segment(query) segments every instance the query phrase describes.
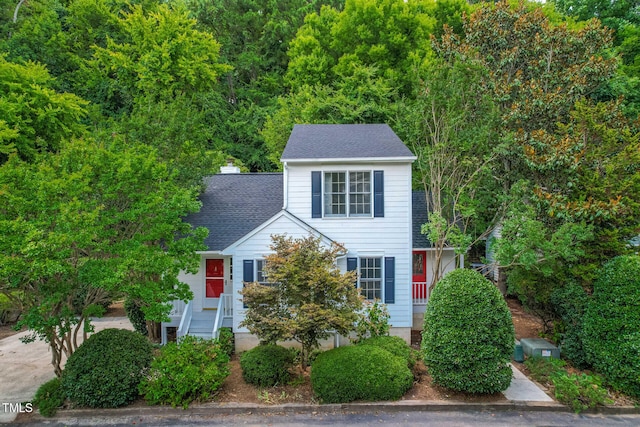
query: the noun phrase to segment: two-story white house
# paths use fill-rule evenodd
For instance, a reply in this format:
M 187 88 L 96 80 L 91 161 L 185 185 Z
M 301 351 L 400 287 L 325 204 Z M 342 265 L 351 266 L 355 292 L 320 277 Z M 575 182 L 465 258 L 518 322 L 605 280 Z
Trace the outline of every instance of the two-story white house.
M 336 261 L 343 271 L 354 270 L 358 272 L 358 287 L 365 298 L 382 300 L 387 306 L 393 333 L 409 341 L 412 328 L 420 329 L 433 272 L 430 268 L 431 243 L 420 232 L 420 226 L 428 220 L 424 192 L 412 192 L 412 164 L 416 158 L 388 125 L 380 124 L 357 125 L 295 125 L 281 158 L 283 173 L 241 173 L 231 165 L 221 168 L 221 173 L 207 178 L 200 212 L 186 218 L 192 225 L 206 227 L 211 231 L 205 242 L 209 250 L 200 253 L 202 266 L 196 275 L 184 274 L 179 278 L 191 287 L 195 298 L 188 303 L 176 302 L 169 322 L 163 324 L 163 341 L 186 334 L 213 337 L 221 326 L 232 327 L 238 351 L 256 346 L 259 341 L 240 325 L 245 314 L 240 292 L 246 282 L 265 281 L 262 272 L 264 257 L 269 254 L 272 234 L 284 234 L 294 237 L 319 236 L 327 243 L 334 241 L 344 245 L 348 253 Z M 462 263 L 450 249 L 445 257 L 443 268 L 449 271 Z

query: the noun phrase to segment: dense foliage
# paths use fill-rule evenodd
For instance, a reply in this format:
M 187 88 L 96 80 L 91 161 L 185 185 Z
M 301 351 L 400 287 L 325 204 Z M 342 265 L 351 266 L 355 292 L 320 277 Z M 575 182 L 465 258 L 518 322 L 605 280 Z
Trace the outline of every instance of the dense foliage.
M 511 382 L 512 372 L 509 363 L 514 350 L 515 334 L 510 312 L 502 296 L 496 287 L 475 270 L 459 269 L 449 273 L 438 283 L 429 300 L 425 314 L 422 347 L 425 362 L 435 383 L 450 389 L 472 393 L 493 393 L 505 390 Z
M 94 408 L 108 408 L 124 406 L 132 402 L 138 395 L 138 385 L 143 378 L 152 361 L 152 346 L 145 337 L 138 333 L 122 329 L 106 329 L 91 336 L 67 360 L 61 379 L 61 383 L 64 394 L 73 402 L 82 406 Z
M 583 341 L 588 360 L 596 370 L 604 375 L 607 382 L 616 389 L 635 397 L 640 397 L 640 378 L 638 374 L 638 366 L 640 366 L 640 257 L 636 255 L 615 257 L 602 267 L 594 285 L 594 292 L 586 310 L 583 327 Z
M 134 328 L 134 330 L 146 336 L 148 333 L 145 316 L 143 312 L 139 303 L 130 298 L 127 298 L 124 303 L 125 312 L 129 320 Z
M 579 349 L 569 324 L 578 325 L 561 290 L 576 282 L 589 296 L 598 270 L 608 259 L 630 252 L 629 240 L 640 233 L 640 121 L 640 11 L 634 1 L 556 0 L 549 2 L 482 2 L 458 0 L 226 0 L 167 2 L 152 0 L 0 0 L 0 166 L 0 293 L 19 296 L 25 312 L 24 325 L 51 345 L 57 375 L 62 356 L 74 352 L 73 337 L 92 328 L 82 321 L 99 313 L 111 294 L 135 299 L 149 322 L 161 321 L 172 299 L 189 299 L 189 291 L 176 280 L 178 269 L 191 269 L 204 232 L 190 233 L 177 219 L 198 208 L 195 198 L 202 179 L 229 158 L 246 171 L 277 170 L 280 154 L 294 123 L 388 123 L 415 152 L 414 186 L 426 188 L 432 213 L 423 230 L 434 243 L 436 255 L 449 245 L 464 250 L 496 226 L 505 226 L 495 254 L 508 275 L 508 290 L 552 326 L 555 316 L 562 316 L 565 347 Z M 160 255 L 169 241 L 170 251 Z
M 193 189 L 181 187 L 167 165 L 158 159 L 156 150 L 146 145 L 123 144 L 117 141 L 101 142 L 86 138 L 63 144 L 59 152 L 40 156 L 37 162 L 29 163 L 13 156 L 0 169 L 0 197 L 3 207 L 0 211 L 0 244 L 1 250 L 0 285 L 4 292 L 23 291 L 26 297 L 24 314 L 19 321 L 33 332 L 27 339 L 42 338 L 52 347 L 54 371 L 59 375 L 62 355 L 70 356 L 75 351 L 78 334 L 90 331 L 90 317 L 101 314 L 104 310 L 102 303 L 113 294 L 122 295 L 137 300 L 147 320 L 162 321 L 170 308 L 168 302 L 177 299 L 187 300 L 191 294 L 187 285 L 177 279 L 179 271 L 197 269 L 198 258 L 194 251 L 201 249 L 206 229 L 193 230 L 183 219 L 186 214 L 200 208 Z
M 390 336 L 379 336 L 368 338 L 359 342 L 358 345 L 379 347 L 396 356 L 401 358 L 407 362 L 407 366 L 411 369 L 413 368 L 416 362 L 416 353 L 402 338 L 395 336 Z
M 344 403 L 356 400 L 376 401 L 383 400 L 397 400 L 413 385 L 413 376 L 407 365 L 406 360 L 396 356 L 381 348 L 373 346 L 356 345 L 337 348 L 321 353 L 313 363 L 311 375 L 312 386 L 315 393 L 324 403 Z
M 46 417 L 54 416 L 59 408 L 63 405 L 65 398 L 60 379 L 56 377 L 41 385 L 36 392 L 32 402 L 35 407 L 37 407 L 40 414 Z
M 229 358 L 217 342 L 192 336 L 185 336 L 177 343 L 173 342 L 166 345 L 160 350 L 160 354 L 152 361 L 148 373 L 139 386 L 139 390 L 149 404 L 155 405 L 164 404 L 186 407 L 193 401 L 206 401 L 212 398 L 230 372 L 228 365 Z
M 560 359 L 544 357 L 530 357 L 525 361 L 525 365 L 529 371 L 533 379 L 542 384 L 552 388 L 553 393 L 558 401 L 569 406 L 577 413 L 587 409 L 602 405 L 610 404 L 611 402 L 607 388 L 603 386 L 603 381 L 600 375 L 594 374 L 584 374 L 569 373 L 565 367 L 566 363 Z
M 240 360 L 240 364 L 243 378 L 247 383 L 256 385 L 262 387 L 271 387 L 280 384 L 287 384 L 291 377 L 290 369 L 293 365 L 294 359 L 294 355 L 291 350 L 278 345 L 268 344 L 264 344 L 256 347 L 242 354 Z

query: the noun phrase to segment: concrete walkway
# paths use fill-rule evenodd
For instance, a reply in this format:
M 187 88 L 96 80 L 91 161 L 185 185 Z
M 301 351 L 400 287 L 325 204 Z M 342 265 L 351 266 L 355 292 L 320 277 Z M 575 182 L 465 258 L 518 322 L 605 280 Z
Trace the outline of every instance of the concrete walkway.
M 24 345 L 19 339 L 28 333 L 23 332 L 0 340 L 0 423 L 12 422 L 17 416 L 20 409 L 24 411 L 29 410 L 24 405 L 17 409 L 15 404 L 31 401 L 40 385 L 55 377 L 51 363 L 51 355 L 46 343 L 39 341 Z M 510 402 L 554 402 L 551 398 L 512 365 L 514 377 L 510 386 L 503 394 Z M 120 317 L 96 319 L 93 322 L 97 331 L 108 328 L 116 328 L 133 329 L 128 319 Z M 409 405 L 440 404 L 450 407 L 451 403 L 443 402 L 404 402 Z M 403 406 L 397 402 L 390 402 L 391 406 Z M 239 405 L 243 410 L 247 410 L 246 405 Z M 378 408 L 382 403 L 376 402 Z M 158 411 L 157 407 L 152 411 Z
M 17 416 L 18 412 L 29 410 L 23 405 L 17 408 L 15 404 L 30 402 L 33 398 L 40 385 L 55 377 L 51 360 L 51 353 L 48 345 L 42 341 L 37 341 L 27 344 L 21 343 L 20 338 L 27 336 L 29 332 L 22 332 L 0 340 L 0 423 L 12 422 Z M 99 319 L 94 319 L 92 323 L 97 331 L 109 328 L 134 329 L 126 317 L 106 317 Z
M 553 402 L 553 399 L 549 396 L 512 364 L 511 364 L 513 375 L 510 386 L 503 392 L 504 396 L 509 400 L 513 402 Z

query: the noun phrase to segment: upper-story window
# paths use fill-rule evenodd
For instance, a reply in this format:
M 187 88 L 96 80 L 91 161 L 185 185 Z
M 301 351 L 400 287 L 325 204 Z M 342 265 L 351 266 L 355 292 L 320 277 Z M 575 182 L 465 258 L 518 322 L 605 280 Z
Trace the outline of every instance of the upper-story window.
M 329 171 L 325 172 L 311 171 L 311 210 L 312 218 L 331 217 L 384 217 L 384 173 L 380 170 L 375 171 Z
M 324 216 L 371 216 L 372 187 L 371 182 L 371 171 L 355 171 L 353 172 L 325 172 L 324 177 Z

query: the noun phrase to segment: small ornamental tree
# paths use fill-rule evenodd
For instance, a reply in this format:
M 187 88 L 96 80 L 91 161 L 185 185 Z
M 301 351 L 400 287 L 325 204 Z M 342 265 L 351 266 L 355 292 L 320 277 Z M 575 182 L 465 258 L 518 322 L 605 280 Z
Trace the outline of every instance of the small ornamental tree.
M 275 253 L 265 257 L 265 275 L 270 284 L 248 283 L 241 293 L 247 308 L 245 320 L 241 324 L 258 337 L 262 343 L 274 344 L 279 341 L 294 340 L 301 344 L 302 367 L 306 369 L 311 351 L 319 346 L 319 341 L 328 338 L 334 331 L 345 336 L 352 331 L 359 317 L 358 313 L 362 306 L 362 301 L 355 286 L 355 272 L 341 273 L 336 264 L 336 257 L 346 250 L 341 245 L 333 244 L 328 248 L 324 246 L 319 238 L 311 237 L 296 239 L 282 235 L 274 235 L 271 248 Z
M 493 393 L 505 390 L 511 382 L 512 373 L 509 363 L 514 348 L 515 334 L 510 312 L 499 290 L 478 272 L 466 269 L 458 269 L 447 274 L 435 287 L 426 309 L 422 345 L 424 360 L 435 383 L 454 390 L 472 393 Z

